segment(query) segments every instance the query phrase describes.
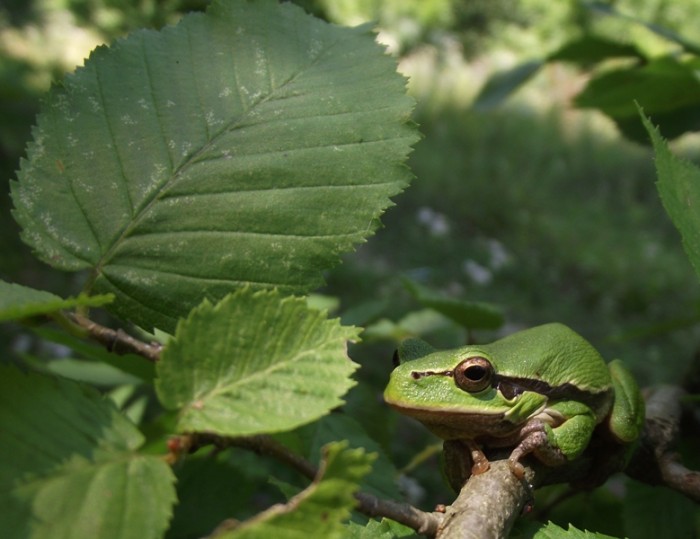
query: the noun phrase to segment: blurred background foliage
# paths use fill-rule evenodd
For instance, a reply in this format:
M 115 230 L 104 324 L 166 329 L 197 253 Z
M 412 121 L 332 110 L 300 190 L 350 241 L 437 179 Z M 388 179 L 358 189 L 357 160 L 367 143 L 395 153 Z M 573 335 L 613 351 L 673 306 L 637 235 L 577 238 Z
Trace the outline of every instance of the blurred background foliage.
M 623 17 L 610 17 L 593 8 L 607 7 L 689 37 L 700 22 L 700 4 L 691 0 L 621 0 L 604 5 L 577 1 L 521 0 L 298 0 L 307 11 L 337 24 L 354 25 L 376 20 L 379 40 L 398 58 L 417 102 L 415 118 L 425 136 L 409 160 L 417 179 L 385 217 L 382 231 L 329 275 L 326 293 L 340 299 L 340 313 L 348 320 L 368 327 L 366 341 L 390 342 L 409 333 L 431 334 L 440 346 L 464 341 L 464 329 L 432 311 L 426 313 L 402 283 L 402 275 L 450 297 L 498 304 L 506 320 L 506 330 L 557 319 L 576 327 L 610 354 L 627 359 L 646 382 L 673 381 L 688 375 L 699 338 L 700 290 L 673 227 L 663 211 L 654 186 L 653 162 L 648 147 L 625 140 L 606 117 L 596 112 L 574 108 L 572 101 L 591 77 L 591 70 L 556 62 L 547 63 L 527 85 L 513 85 L 497 107 L 474 108 L 474 100 L 490 76 L 533 59 L 541 59 L 581 36 L 593 35 L 633 46 L 649 58 L 672 54 L 677 44 Z M 205 9 L 207 0 L 6 0 L 0 9 L 0 162 L 5 191 L 21 159 L 42 94 L 66 72 L 81 64 L 91 49 L 137 28 L 157 28 L 176 21 L 184 12 Z M 19 239 L 8 196 L 2 197 L 0 278 L 65 293 L 81 280 L 51 271 L 35 261 Z M 690 134 L 675 141 L 674 149 L 690 157 L 697 153 L 697 140 Z M 489 339 L 493 332 L 484 331 L 469 338 Z
M 439 346 L 454 346 L 469 340 L 484 341 L 518 328 L 555 320 L 566 323 L 593 341 L 607 357 L 623 358 L 644 385 L 684 380 L 691 390 L 700 378 L 695 360 L 699 352 L 700 286 L 656 191 L 653 158 L 649 146 L 624 139 L 613 122 L 598 111 L 575 108 L 574 100 L 595 73 L 590 67 L 547 61 L 526 85 L 513 85 L 498 107 L 477 108 L 472 105 L 490 76 L 532 60 L 541 60 L 576 38 L 593 35 L 635 47 L 645 63 L 661 57 L 684 57 L 688 52 L 648 27 L 600 11 L 609 8 L 690 38 L 700 26 L 700 3 L 695 0 L 621 0 L 595 4 L 570 0 L 297 0 L 306 10 L 335 24 L 354 25 L 375 20 L 379 38 L 398 59 L 417 103 L 415 118 L 424 136 L 409 160 L 417 179 L 385 215 L 381 231 L 327 275 L 326 302 L 344 321 L 366 327 L 364 342 L 354 347 L 351 355 L 364 366 L 360 375 L 369 382 L 355 389 L 347 405 L 379 441 L 389 446 L 386 412 L 377 412 L 378 395 L 389 373 L 391 353 L 398 339 L 414 333 Z M 64 294 L 76 291 L 80 281 L 75 275 L 60 274 L 36 261 L 21 242 L 6 193 L 23 154 L 42 95 L 85 58 L 91 49 L 137 28 L 157 28 L 177 21 L 184 12 L 205 9 L 207 0 L 4 0 L 0 7 L 0 168 L 4 180 L 0 208 L 0 278 Z M 485 303 L 505 319 L 504 327 L 464 328 L 422 302 L 406 279 L 450 300 Z M 673 150 L 691 159 L 698 157 L 698 137 L 691 132 L 673 141 Z M 630 62 L 625 59 L 595 64 L 598 73 Z

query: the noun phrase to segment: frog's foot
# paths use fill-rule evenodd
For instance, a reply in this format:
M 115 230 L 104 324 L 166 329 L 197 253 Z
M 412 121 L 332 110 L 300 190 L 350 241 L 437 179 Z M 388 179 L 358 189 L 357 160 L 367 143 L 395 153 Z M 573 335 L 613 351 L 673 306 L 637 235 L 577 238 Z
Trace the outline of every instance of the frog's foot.
M 551 444 L 549 436 L 547 432 L 548 426 L 538 421 L 528 424 L 521 432 L 522 439 L 512 452 L 509 458 L 509 465 L 514 474 L 521 480 L 524 476 L 524 468 L 520 462 L 522 458 L 533 452 L 537 458 L 548 466 L 558 466 L 566 463 L 567 459 L 564 453 L 557 447 Z
M 509 466 L 513 474 L 520 480 L 524 479 L 525 470 L 522 464 L 518 460 L 514 460 L 511 455 L 509 459 Z
M 462 441 L 469 448 L 472 464 L 471 473 L 474 475 L 478 475 L 484 473 L 489 470 L 490 464 L 487 458 L 479 446 L 475 442 L 468 440 Z

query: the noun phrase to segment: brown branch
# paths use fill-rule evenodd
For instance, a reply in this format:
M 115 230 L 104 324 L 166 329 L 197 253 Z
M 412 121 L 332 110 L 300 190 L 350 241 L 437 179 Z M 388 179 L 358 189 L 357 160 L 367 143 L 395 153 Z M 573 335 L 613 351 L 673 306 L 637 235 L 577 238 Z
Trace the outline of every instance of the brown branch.
M 370 517 L 386 517 L 410 527 L 423 535 L 440 539 L 453 539 L 465 537 L 506 537 L 517 518 L 532 501 L 534 488 L 554 483 L 572 483 L 574 487 L 591 488 L 601 483 L 612 473 L 619 471 L 622 460 L 613 455 L 603 435 L 601 440 L 595 440 L 581 458 L 559 467 L 547 467 L 530 458 L 524 460 L 524 479 L 518 479 L 506 460 L 508 449 L 489 452 L 490 469 L 485 473 L 471 476 L 452 505 L 446 508 L 444 514 L 423 512 L 408 504 L 380 499 L 366 493 L 356 493 L 359 511 Z M 700 501 L 700 474 L 684 468 L 672 450 L 678 432 L 681 412 L 680 401 L 684 393 L 681 389 L 667 386 L 656 389 L 647 399 L 647 416 L 643 436 L 626 472 L 630 476 L 647 483 L 664 485 L 682 493 L 696 502 Z M 178 437 L 176 443 L 171 444 L 171 453 L 182 454 L 207 444 L 222 448 L 235 446 L 273 457 L 297 470 L 308 479 L 316 480 L 318 472 L 315 466 L 269 436 L 256 436 L 231 438 L 208 434 L 194 434 Z
M 681 401 L 685 394 L 684 390 L 676 386 L 660 386 L 652 390 L 646 401 L 646 422 L 639 448 L 635 453 L 627 471 L 628 475 L 640 481 L 653 485 L 664 485 L 681 493 L 696 503 L 700 503 L 700 472 L 687 469 L 680 461 L 680 457 L 675 451 L 682 411 Z
M 409 504 L 396 502 L 389 500 L 384 500 L 367 493 L 360 492 L 355 495 L 358 502 L 357 509 L 368 517 L 385 517 L 405 525 L 413 529 L 418 533 L 425 535 L 429 537 L 434 537 L 437 532 L 439 526 L 444 518 L 444 514 L 435 512 L 431 513 L 424 512 L 418 509 Z
M 153 362 L 159 361 L 162 348 L 162 344 L 155 342 L 147 343 L 139 340 L 129 335 L 121 329 L 114 330 L 99 324 L 79 314 L 73 313 L 68 313 L 67 316 L 70 321 L 86 332 L 89 337 L 105 346 L 108 351 L 121 355 L 130 354 L 135 354 L 140 355 Z
M 518 479 L 511 469 L 507 459 L 491 462 L 488 472 L 477 475 L 472 475 L 462 489 L 453 504 L 447 508 L 444 520 L 437 533 L 436 539 L 455 539 L 467 537 L 507 537 L 515 521 L 532 498 L 532 487 L 528 484 L 534 480 L 535 472 L 526 466 L 524 479 Z

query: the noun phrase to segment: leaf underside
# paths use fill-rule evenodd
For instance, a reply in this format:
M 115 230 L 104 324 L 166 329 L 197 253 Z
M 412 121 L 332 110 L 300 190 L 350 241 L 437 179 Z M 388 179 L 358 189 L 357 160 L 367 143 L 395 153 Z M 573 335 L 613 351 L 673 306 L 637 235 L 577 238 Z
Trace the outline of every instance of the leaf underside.
M 290 3 L 216 1 L 205 14 L 194 14 L 161 31 L 139 31 L 109 47 L 96 48 L 85 65 L 48 94 L 12 192 L 15 217 L 23 229 L 23 238 L 43 260 L 62 270 L 92 270 L 87 289 L 115 294 L 114 312 L 142 326 L 173 330 L 177 320 L 206 297 L 214 300 L 245 284 L 305 292 L 321 283 L 321 271 L 335 264 L 339 256 L 373 232 L 381 213 L 412 177 L 404 162 L 418 134 L 408 119 L 414 102 L 405 95 L 405 82 L 367 27 L 341 28 L 318 21 Z

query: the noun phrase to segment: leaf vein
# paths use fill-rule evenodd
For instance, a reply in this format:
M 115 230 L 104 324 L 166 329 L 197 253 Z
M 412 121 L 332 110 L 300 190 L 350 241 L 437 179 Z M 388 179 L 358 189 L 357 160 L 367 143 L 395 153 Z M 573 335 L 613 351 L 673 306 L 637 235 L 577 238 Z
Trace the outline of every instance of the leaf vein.
M 358 236 L 358 232 L 322 234 L 294 234 L 287 232 L 265 231 L 239 230 L 192 229 L 183 229 L 179 230 L 153 230 L 145 232 L 139 232 L 132 235 L 129 239 L 142 238 L 153 236 L 172 236 L 178 238 L 181 236 L 191 235 L 198 236 L 244 236 L 265 237 L 278 238 L 282 237 L 291 240 L 305 241 L 309 240 L 326 239 L 339 239 L 354 238 Z
M 257 286 L 268 288 L 277 288 L 284 289 L 293 286 L 286 282 L 280 282 L 280 283 L 250 280 L 224 279 L 184 273 L 184 272 L 143 267 L 139 268 L 154 274 L 170 275 L 189 280 L 201 283 L 212 284 L 232 284 L 241 287 L 250 284 Z M 142 302 L 119 286 L 111 279 L 106 275 L 102 276 L 111 283 L 114 288 L 121 291 L 125 296 L 129 297 L 134 301 L 142 305 L 149 310 L 152 310 L 151 306 Z M 126 266 L 126 270 L 133 270 L 135 266 Z M 118 268 L 123 266 L 113 265 L 112 268 Z
M 180 198 L 201 197 L 227 195 L 242 193 L 248 194 L 259 193 L 299 191 L 308 190 L 316 191 L 327 190 L 353 190 L 383 187 L 397 184 L 397 181 L 381 181 L 376 183 L 360 184 L 302 185 L 297 185 L 277 186 L 273 185 L 265 187 L 245 188 L 240 188 L 217 191 L 179 193 L 169 194 L 162 199 L 173 200 Z

